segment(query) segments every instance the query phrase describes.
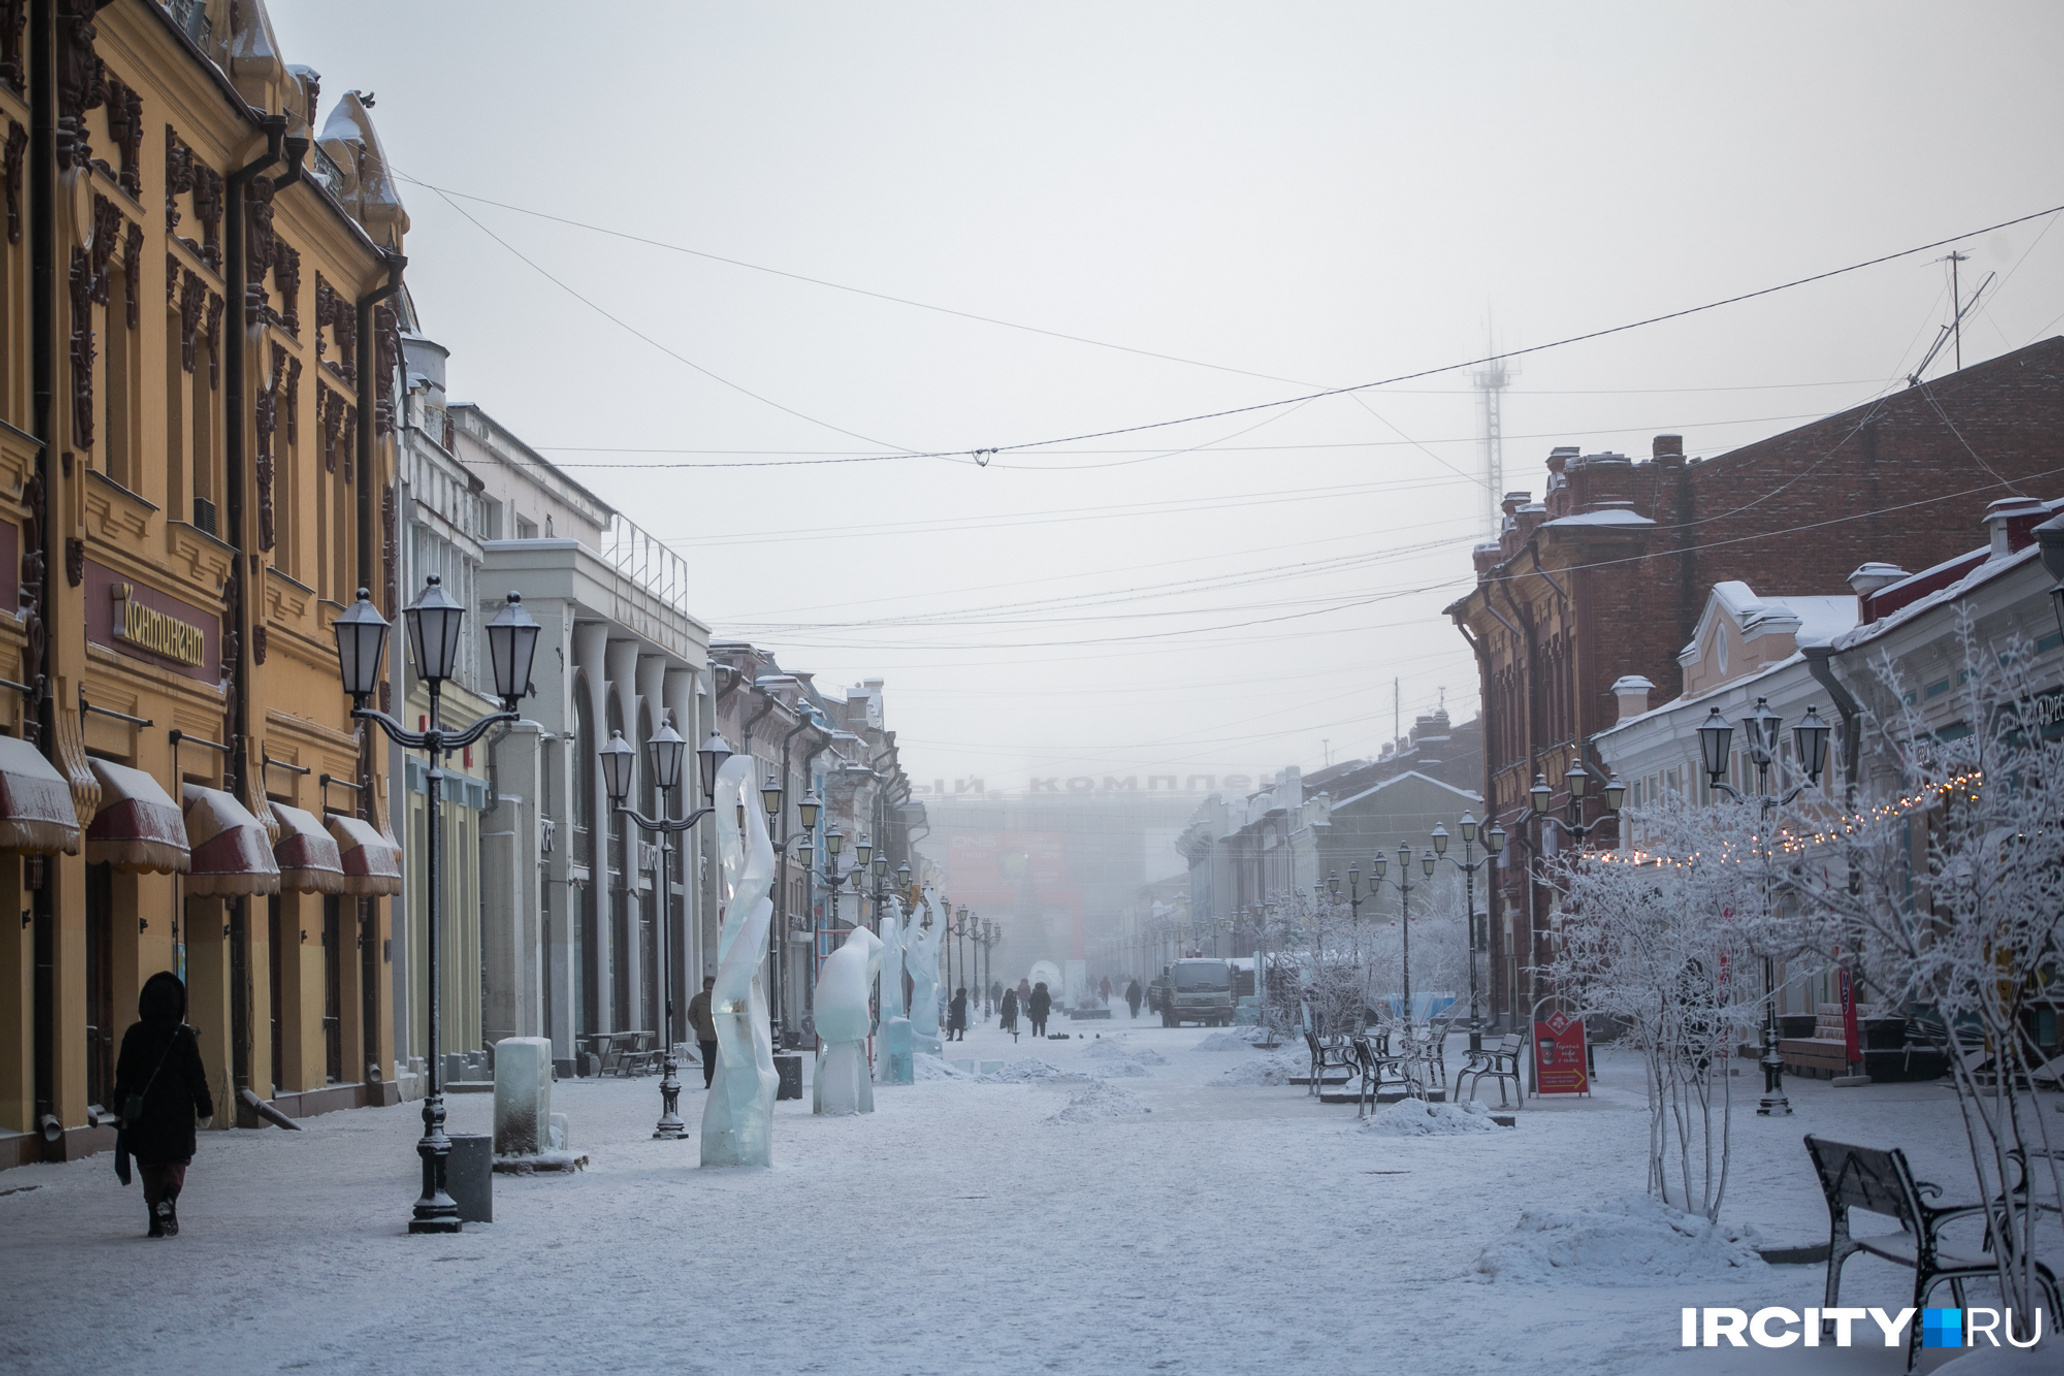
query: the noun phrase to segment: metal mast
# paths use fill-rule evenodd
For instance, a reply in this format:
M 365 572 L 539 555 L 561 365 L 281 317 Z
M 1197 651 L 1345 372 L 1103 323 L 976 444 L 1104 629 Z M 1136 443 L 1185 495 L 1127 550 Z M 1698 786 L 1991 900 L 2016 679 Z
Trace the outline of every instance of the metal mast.
M 1472 382 L 1480 396 L 1482 419 L 1482 453 L 1483 475 L 1482 504 L 1485 539 L 1498 539 L 1502 517 L 1501 502 L 1505 487 L 1503 475 L 1501 394 L 1517 374 L 1517 367 L 1502 358 L 1492 357 L 1486 367 L 1472 374 Z M 1487 353 L 1494 349 L 1487 332 Z

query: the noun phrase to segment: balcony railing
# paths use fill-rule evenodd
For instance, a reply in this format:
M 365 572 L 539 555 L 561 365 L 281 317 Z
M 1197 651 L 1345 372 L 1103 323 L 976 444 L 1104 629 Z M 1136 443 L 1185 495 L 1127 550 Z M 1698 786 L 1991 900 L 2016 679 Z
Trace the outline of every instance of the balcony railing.
M 685 612 L 688 587 L 688 570 L 685 560 L 661 542 L 619 513 L 603 536 L 600 554 L 631 580 L 669 605 Z

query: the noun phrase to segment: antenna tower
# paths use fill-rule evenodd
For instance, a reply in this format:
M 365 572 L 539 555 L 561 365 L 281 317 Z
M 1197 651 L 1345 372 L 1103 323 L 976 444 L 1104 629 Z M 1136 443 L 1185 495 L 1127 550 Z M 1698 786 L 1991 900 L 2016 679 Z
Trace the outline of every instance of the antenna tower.
M 1502 455 L 1502 416 L 1501 395 L 1518 373 L 1517 365 L 1493 356 L 1485 368 L 1472 374 L 1472 383 L 1480 395 L 1482 423 L 1483 511 L 1485 539 L 1495 540 L 1499 536 L 1502 517 L 1501 503 L 1505 488 Z M 1493 353 L 1496 348 L 1487 329 L 1486 353 Z

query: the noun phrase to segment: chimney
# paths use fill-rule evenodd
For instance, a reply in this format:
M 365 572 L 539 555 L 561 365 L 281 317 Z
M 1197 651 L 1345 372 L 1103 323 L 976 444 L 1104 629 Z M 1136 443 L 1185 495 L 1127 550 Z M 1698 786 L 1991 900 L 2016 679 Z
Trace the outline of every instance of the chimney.
M 1869 562 L 1860 567 L 1850 575 L 1848 581 L 1858 598 L 1858 624 L 1872 624 L 1877 618 L 1871 599 L 1875 593 L 1910 576 L 1896 564 L 1882 562 Z
M 1617 700 L 1617 713 L 1616 724 L 1623 723 L 1649 710 L 1651 694 L 1656 686 L 1648 678 L 1638 675 L 1628 675 L 1620 678 L 1612 686 L 1611 690 Z
M 1989 533 L 1989 560 L 1997 560 L 2030 546 L 2034 542 L 2033 529 L 2047 519 L 2050 514 L 2046 503 L 2035 498 L 2015 497 L 1994 501 L 1988 505 L 1984 521 Z
M 1682 463 L 1684 456 L 1682 435 L 1672 434 L 1659 434 L 1654 437 L 1652 443 L 1652 456 L 1654 460 Z

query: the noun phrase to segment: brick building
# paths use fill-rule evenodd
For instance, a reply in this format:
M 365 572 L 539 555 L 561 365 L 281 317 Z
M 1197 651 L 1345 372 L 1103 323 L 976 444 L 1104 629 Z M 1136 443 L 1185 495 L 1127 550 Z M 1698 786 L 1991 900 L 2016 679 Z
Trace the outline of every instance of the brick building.
M 1493 888 L 1490 933 L 1493 1012 L 1502 1018 L 1525 1014 L 1536 998 L 1531 971 L 1549 957 L 1550 892 L 1535 881 L 1534 860 L 1567 839 L 1528 819 L 1527 791 L 1540 773 L 1555 790 L 1555 815 L 1565 816 L 1564 774 L 1579 758 L 1596 771 L 1587 742 L 1617 719 L 1613 683 L 1628 675 L 1650 679 L 1661 702 L 1683 691 L 1679 651 L 1693 639 L 1711 587 L 1735 578 L 1774 598 L 1840 591 L 1852 571 L 1891 548 L 1922 569 L 1963 552 L 1971 525 L 1994 499 L 2054 488 L 2064 475 L 2064 338 L 2054 338 L 1710 459 L 1686 458 L 1680 436 L 1658 435 L 1649 461 L 1560 447 L 1550 452 L 1545 496 L 1508 493 L 1501 539 L 1476 547 L 1477 586 L 1446 609 L 1477 655 L 1483 700 L 1485 795 L 1512 837 Z

